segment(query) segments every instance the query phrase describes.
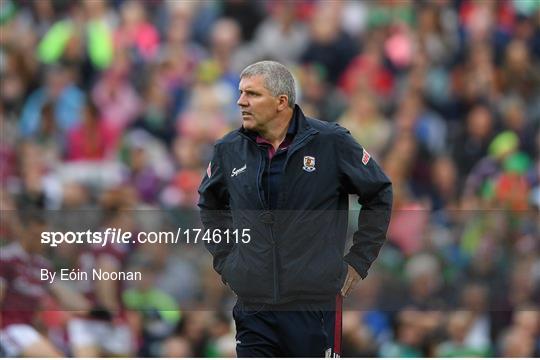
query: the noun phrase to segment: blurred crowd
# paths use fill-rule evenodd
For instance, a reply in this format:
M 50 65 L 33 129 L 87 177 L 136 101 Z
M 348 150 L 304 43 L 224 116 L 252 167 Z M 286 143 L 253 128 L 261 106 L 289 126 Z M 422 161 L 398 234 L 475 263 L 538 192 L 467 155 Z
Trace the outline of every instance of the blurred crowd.
M 135 231 L 198 226 L 197 189 L 217 139 L 241 125 L 237 106 L 239 71 L 262 58 L 280 61 L 292 70 L 297 81 L 298 103 L 307 115 L 345 126 L 382 166 L 394 184 L 394 212 L 387 242 L 369 276 L 346 302 L 343 324 L 344 356 L 540 356 L 540 2 L 536 0 L 391 0 L 369 1 L 335 0 L 256 1 L 106 0 L 0 0 L 0 174 L 2 218 L 11 218 L 11 210 L 32 207 L 47 210 L 51 228 L 82 231 L 99 223 Z M 157 356 L 234 356 L 234 330 L 229 310 L 235 298 L 212 270 L 211 259 L 202 246 L 153 244 L 126 248 L 122 267 L 144 269 L 144 282 L 122 284 L 122 307 L 130 311 L 127 321 L 135 339 L 124 355 Z M 68 356 L 72 354 L 64 329 L 72 314 L 59 310 L 52 299 L 44 299 L 44 310 L 35 317 L 35 326 Z M 64 246 L 47 255 L 56 266 L 73 266 L 81 248 Z M 3 245 L 17 241 L 17 231 L 6 225 L 0 231 Z

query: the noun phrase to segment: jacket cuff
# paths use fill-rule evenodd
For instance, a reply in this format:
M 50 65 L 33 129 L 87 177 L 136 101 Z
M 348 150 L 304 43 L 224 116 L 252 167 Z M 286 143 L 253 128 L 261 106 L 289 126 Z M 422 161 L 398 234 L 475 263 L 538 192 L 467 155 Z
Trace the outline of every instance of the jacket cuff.
M 355 269 L 362 279 L 366 278 L 368 274 L 368 270 L 370 266 L 370 264 L 366 264 L 360 257 L 353 253 L 348 253 L 344 258 L 345 261 Z

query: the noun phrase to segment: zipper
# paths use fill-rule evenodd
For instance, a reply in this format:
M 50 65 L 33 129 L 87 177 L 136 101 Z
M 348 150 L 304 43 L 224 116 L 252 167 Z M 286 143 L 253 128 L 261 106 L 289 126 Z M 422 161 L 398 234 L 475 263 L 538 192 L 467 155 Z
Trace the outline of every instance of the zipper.
M 259 153 L 259 163 L 257 172 L 256 183 L 256 188 L 259 200 L 261 205 L 263 209 L 267 209 L 267 206 L 262 196 L 261 197 L 260 184 L 261 184 L 263 171 L 262 170 L 262 165 L 264 161 L 264 155 L 259 146 L 257 146 Z
M 274 276 L 274 303 L 278 303 L 279 299 L 279 292 L 278 255 L 278 248 L 274 238 L 273 224 L 270 224 L 269 227 L 273 248 L 273 254 Z M 283 168 L 283 172 L 285 172 L 289 159 L 292 155 L 312 137 L 312 136 L 318 132 L 315 130 L 311 130 L 298 140 L 294 146 L 287 152 L 287 156 Z M 279 185 L 279 189 L 278 194 L 281 193 L 281 189 L 283 182 L 282 180 Z M 279 198 L 276 204 L 276 209 L 279 208 Z M 270 192 L 270 186 L 268 186 L 268 193 Z M 271 194 L 268 194 L 268 200 L 269 200 Z M 269 161 L 269 167 L 271 162 Z
M 278 264 L 278 251 L 273 229 L 274 222 L 265 224 L 269 230 L 272 247 L 273 265 L 273 299 L 274 303 L 278 303 L 279 299 L 279 287 Z M 259 188 L 262 178 L 262 164 L 265 160 L 263 156 L 265 155 L 262 149 L 255 143 L 259 151 L 259 163 L 257 175 L 257 182 L 256 187 L 260 203 L 265 212 L 269 212 L 273 216 L 269 206 L 270 186 L 268 188 L 267 201 L 261 196 L 261 192 Z M 288 152 L 283 169 L 284 172 L 291 156 L 312 137 L 311 136 L 317 133 L 317 130 L 311 129 L 298 140 Z M 254 141 L 245 134 L 239 133 L 252 142 Z M 268 173 L 269 170 L 271 159 L 268 164 Z M 282 184 L 279 184 L 280 189 Z
M 266 168 L 267 174 L 267 185 L 266 183 L 267 188 L 266 199 L 267 209 L 271 211 L 272 210 L 270 207 L 270 172 L 272 159 L 270 158 L 268 158 L 268 163 Z M 268 151 L 268 149 L 264 149 L 266 150 L 267 153 Z M 277 154 L 277 149 L 276 152 Z
M 273 227 L 273 223 L 265 223 L 265 225 L 270 234 L 270 238 L 272 247 L 273 277 L 273 299 L 274 303 L 277 303 L 279 298 L 279 290 L 278 261 L 277 246 L 274 235 Z M 259 164 L 257 178 L 257 187 L 256 187 L 259 199 L 261 203 L 264 212 L 269 212 L 271 215 L 272 213 L 269 205 L 270 189 L 269 183 L 266 184 L 268 189 L 266 199 L 261 196 L 261 192 L 259 188 L 262 181 L 262 165 L 265 160 L 264 156 L 267 155 L 263 152 L 268 150 L 262 148 L 257 145 L 259 152 L 260 159 Z M 270 167 L 271 161 L 269 158 L 267 171 L 270 172 Z M 269 178 L 268 176 L 267 182 L 269 182 Z
M 273 293 L 274 303 L 278 303 L 279 297 L 279 279 L 278 268 L 279 270 L 278 263 L 278 250 L 277 245 L 275 242 L 273 228 L 273 224 L 270 224 L 269 226 L 272 244 L 273 244 L 272 249 L 273 256 L 274 274 L 273 278 L 274 282 L 274 289 Z
M 269 231 L 272 246 L 273 268 L 273 299 L 274 303 L 278 303 L 279 297 L 279 276 L 278 272 L 279 268 L 278 263 L 278 250 L 277 245 L 275 240 L 273 227 L 275 223 L 275 221 L 270 224 L 266 224 Z M 268 158 L 268 164 L 266 170 L 268 175 L 267 176 L 267 186 L 266 203 L 265 210 L 272 214 L 272 218 L 275 220 L 275 218 L 272 213 L 272 209 L 270 207 L 270 170 L 272 159 Z M 264 150 L 267 151 L 267 149 Z

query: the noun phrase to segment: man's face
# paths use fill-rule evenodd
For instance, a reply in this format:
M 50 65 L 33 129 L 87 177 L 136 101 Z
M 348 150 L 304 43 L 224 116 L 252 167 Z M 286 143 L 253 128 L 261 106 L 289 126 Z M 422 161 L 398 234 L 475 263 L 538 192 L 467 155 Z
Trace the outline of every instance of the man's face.
M 264 85 L 264 78 L 261 74 L 247 78 L 242 78 L 239 85 L 239 98 L 237 103 L 241 110 L 242 114 L 243 127 L 248 130 L 260 132 L 259 131 L 268 129 L 269 124 L 277 115 L 279 102 L 278 97 L 274 97 Z

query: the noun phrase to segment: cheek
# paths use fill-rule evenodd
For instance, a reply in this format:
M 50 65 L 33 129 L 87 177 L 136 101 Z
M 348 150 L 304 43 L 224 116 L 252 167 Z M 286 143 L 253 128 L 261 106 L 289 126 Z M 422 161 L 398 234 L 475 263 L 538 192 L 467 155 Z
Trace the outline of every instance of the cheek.
M 252 102 L 250 111 L 257 117 L 265 116 L 264 115 L 267 110 L 265 107 L 265 105 L 258 102 Z
M 264 113 L 266 116 L 270 116 L 276 113 L 276 107 L 274 102 L 266 100 L 258 104 L 258 109 L 260 113 Z

